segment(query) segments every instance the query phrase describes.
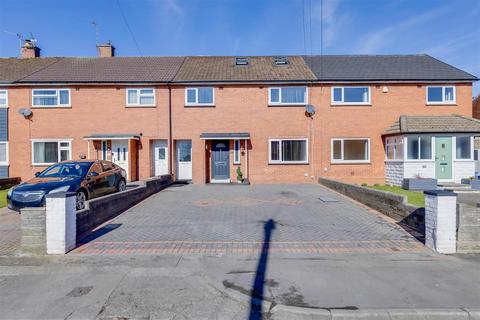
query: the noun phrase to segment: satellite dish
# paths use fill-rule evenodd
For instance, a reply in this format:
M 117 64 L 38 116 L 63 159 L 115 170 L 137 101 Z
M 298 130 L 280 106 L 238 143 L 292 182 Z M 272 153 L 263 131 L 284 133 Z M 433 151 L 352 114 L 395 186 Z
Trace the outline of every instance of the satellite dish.
M 309 104 L 305 106 L 305 112 L 307 116 L 312 117 L 315 113 L 315 108 L 314 106 Z
M 31 110 L 27 108 L 20 108 L 18 112 L 26 118 L 30 118 L 33 114 Z

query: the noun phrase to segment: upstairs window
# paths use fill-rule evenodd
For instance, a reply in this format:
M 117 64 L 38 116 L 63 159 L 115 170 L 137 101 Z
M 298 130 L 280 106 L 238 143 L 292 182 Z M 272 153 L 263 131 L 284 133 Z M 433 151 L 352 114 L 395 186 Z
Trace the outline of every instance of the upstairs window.
M 186 88 L 185 95 L 185 101 L 187 106 L 214 106 L 214 89 L 211 87 L 199 87 L 197 88 Z
M 297 164 L 308 163 L 308 150 L 307 139 L 272 139 L 269 141 L 270 147 L 270 152 L 269 163 L 276 164 Z
M 155 106 L 155 90 L 152 88 L 138 88 L 133 89 L 127 89 L 127 106 Z
M 307 105 L 307 87 L 303 86 L 301 87 L 273 87 L 269 88 L 269 105 Z
M 8 108 L 8 91 L 6 90 L 0 90 L 0 107 L 6 108 L 7 106 Z
M 70 89 L 33 89 L 32 92 L 32 106 L 37 107 L 66 107 L 70 106 Z
M 368 105 L 371 103 L 370 96 L 370 87 L 333 87 L 331 94 L 331 105 Z
M 427 89 L 427 104 L 455 104 L 456 98 L 455 87 L 453 86 L 428 86 Z

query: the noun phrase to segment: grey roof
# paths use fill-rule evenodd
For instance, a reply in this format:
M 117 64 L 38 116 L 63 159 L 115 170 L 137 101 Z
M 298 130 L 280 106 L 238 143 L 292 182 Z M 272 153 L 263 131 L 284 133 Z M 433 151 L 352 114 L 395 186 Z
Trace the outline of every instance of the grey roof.
M 30 75 L 60 60 L 60 58 L 33 58 L 29 59 L 9 58 L 0 58 L 0 83 L 12 83 Z
M 235 57 L 231 56 L 195 56 L 191 57 L 186 57 L 184 62 L 178 73 L 174 78 L 174 82 L 188 82 L 203 81 L 220 82 L 224 81 L 229 82 L 260 81 L 296 81 L 315 80 L 315 77 L 301 56 L 287 56 L 289 63 L 285 65 L 275 65 L 274 60 L 275 56 L 252 56 L 244 57 L 248 59 L 248 64 L 240 66 L 235 65 Z
M 183 62 L 184 57 L 107 57 L 103 58 L 62 58 L 57 62 L 44 69 L 22 79 L 21 83 L 62 82 L 89 82 L 94 83 L 107 82 L 111 83 L 116 82 L 167 82 L 172 80 Z
M 428 55 L 326 55 L 324 56 L 303 56 L 306 62 L 313 72 L 318 80 L 329 81 L 360 81 L 389 80 L 414 81 L 424 80 L 429 81 L 455 80 L 466 81 L 474 81 L 479 79 L 474 76 Z
M 250 138 L 250 134 L 246 132 L 241 132 L 235 133 L 232 132 L 228 133 L 201 133 L 200 138 L 203 139 L 248 139 Z
M 92 134 L 89 136 L 85 136 L 84 139 L 89 140 L 99 140 L 118 139 L 140 139 L 141 135 L 139 134 L 125 133 L 122 133 L 118 134 Z
M 413 133 L 480 133 L 480 120 L 475 119 L 459 115 L 451 114 L 453 115 L 427 116 L 410 116 L 404 115 L 400 116 L 399 120 L 395 122 L 385 131 L 384 135 L 404 134 Z

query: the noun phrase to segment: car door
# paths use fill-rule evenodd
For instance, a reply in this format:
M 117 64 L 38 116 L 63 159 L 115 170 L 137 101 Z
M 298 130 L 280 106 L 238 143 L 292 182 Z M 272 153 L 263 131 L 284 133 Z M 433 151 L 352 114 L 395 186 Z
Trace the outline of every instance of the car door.
M 88 189 L 90 198 L 98 197 L 102 195 L 106 192 L 106 181 L 102 166 L 100 162 L 95 162 L 90 168 L 89 172 L 86 177 Z
M 102 164 L 106 181 L 106 186 L 105 184 L 106 189 L 105 192 L 108 193 L 112 193 L 116 191 L 118 182 L 117 176 L 116 176 L 113 163 L 112 163 L 108 161 L 101 161 Z

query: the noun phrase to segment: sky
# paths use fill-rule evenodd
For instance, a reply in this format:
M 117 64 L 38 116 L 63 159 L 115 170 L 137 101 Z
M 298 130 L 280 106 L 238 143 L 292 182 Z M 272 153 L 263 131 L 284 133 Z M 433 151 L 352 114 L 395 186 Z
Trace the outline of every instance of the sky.
M 427 53 L 459 68 L 480 77 L 480 0 L 323 0 L 323 9 L 320 0 L 80 0 L 0 0 L 0 56 L 17 56 L 19 52 L 19 41 L 16 34 L 20 33 L 23 38 L 29 38 L 31 33 L 42 49 L 42 56 L 96 56 L 95 44 L 110 40 L 116 48 L 116 56 L 162 55 L 283 55 L 306 54 L 406 54 Z M 480 94 L 480 85 L 477 81 L 474 85 L 474 95 Z

